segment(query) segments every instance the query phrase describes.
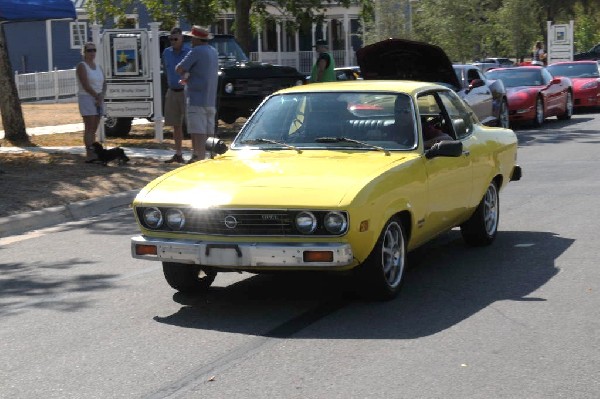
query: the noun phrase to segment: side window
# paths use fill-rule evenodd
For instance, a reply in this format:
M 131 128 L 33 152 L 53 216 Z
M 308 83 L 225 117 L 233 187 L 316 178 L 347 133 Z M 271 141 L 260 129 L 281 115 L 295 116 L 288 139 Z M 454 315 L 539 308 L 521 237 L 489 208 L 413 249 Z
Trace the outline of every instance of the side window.
M 473 129 L 473 120 L 471 116 L 471 112 L 455 94 L 447 91 L 439 93 L 440 98 L 451 122 L 452 128 L 454 135 L 458 140 L 466 137 L 472 133 Z
M 437 138 L 446 139 L 451 139 L 453 135 L 447 119 L 440 106 L 440 101 L 435 92 L 431 92 L 419 96 L 417 99 L 421 125 L 422 140 L 426 149 L 435 143 Z
M 552 79 L 552 76 L 546 69 L 542 69 L 541 71 L 542 77 L 542 81 L 544 85 L 549 85 Z
M 482 78 L 476 69 L 469 69 L 467 75 L 467 79 L 469 83 L 476 79 L 482 79 Z

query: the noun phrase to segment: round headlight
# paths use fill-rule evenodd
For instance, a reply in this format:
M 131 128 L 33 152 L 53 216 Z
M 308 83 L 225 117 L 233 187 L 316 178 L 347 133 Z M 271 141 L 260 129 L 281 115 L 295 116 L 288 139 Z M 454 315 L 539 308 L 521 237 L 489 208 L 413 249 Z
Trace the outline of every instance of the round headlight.
M 224 88 L 224 91 L 228 94 L 232 94 L 234 91 L 234 87 L 232 83 L 227 83 Z
M 158 208 L 154 207 L 150 207 L 145 209 L 143 213 L 143 218 L 146 225 L 151 228 L 160 228 L 163 223 L 163 216 L 161 212 Z
M 340 234 L 345 232 L 347 228 L 347 222 L 346 218 L 344 214 L 339 212 L 330 212 L 325 215 L 324 222 L 324 226 L 327 231 L 333 234 Z
M 297 213 L 295 221 L 297 229 L 303 234 L 311 234 L 316 230 L 317 226 L 317 221 L 315 216 L 311 212 L 304 211 Z
M 178 209 L 168 209 L 165 216 L 166 224 L 170 229 L 175 230 L 181 230 L 185 224 L 185 217 L 182 211 Z
M 295 83 L 296 86 L 300 86 L 304 84 L 305 83 L 301 80 L 297 80 Z

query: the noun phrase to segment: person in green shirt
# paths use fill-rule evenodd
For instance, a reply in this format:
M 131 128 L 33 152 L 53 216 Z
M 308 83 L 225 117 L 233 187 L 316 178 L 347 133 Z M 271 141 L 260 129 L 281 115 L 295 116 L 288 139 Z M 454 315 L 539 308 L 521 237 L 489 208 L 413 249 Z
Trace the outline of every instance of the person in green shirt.
M 331 82 L 336 81 L 335 72 L 334 73 L 335 63 L 333 57 L 328 51 L 328 46 L 326 40 L 318 39 L 316 43 L 315 47 L 318 54 L 318 58 L 312 69 L 310 79 L 310 83 L 325 82 Z

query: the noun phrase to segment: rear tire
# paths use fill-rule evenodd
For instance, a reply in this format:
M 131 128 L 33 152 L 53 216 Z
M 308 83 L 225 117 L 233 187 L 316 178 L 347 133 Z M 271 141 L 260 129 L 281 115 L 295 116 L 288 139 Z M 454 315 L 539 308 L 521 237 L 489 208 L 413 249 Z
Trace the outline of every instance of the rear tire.
M 163 272 L 166 280 L 169 285 L 176 290 L 183 293 L 198 293 L 206 291 L 214 281 L 217 273 L 211 270 L 203 270 L 201 266 L 197 265 L 176 263 L 167 262 L 163 262 Z
M 481 201 L 472 216 L 464 223 L 460 227 L 463 238 L 467 244 L 474 246 L 484 246 L 492 243 L 496 237 L 499 219 L 499 198 L 498 189 L 496 184 L 493 180 L 489 185 Z
M 389 300 L 394 298 L 400 290 L 406 266 L 406 237 L 403 226 L 399 218 L 393 217 L 386 224 L 375 246 L 370 254 L 357 271 L 357 282 L 367 297 L 376 300 Z

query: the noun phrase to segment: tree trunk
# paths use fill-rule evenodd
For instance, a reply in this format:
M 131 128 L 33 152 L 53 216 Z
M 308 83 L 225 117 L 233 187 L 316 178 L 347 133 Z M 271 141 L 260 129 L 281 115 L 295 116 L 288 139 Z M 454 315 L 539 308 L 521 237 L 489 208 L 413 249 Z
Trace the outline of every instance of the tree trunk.
M 250 49 L 251 49 L 252 35 L 250 24 L 250 11 L 252 3 L 252 0 L 236 0 L 235 32 L 235 36 L 237 40 L 246 54 L 249 55 Z
M 4 30 L 4 24 L 0 24 L 0 94 L 0 111 L 6 139 L 12 142 L 24 142 L 29 141 L 25 126 L 20 102 L 8 53 L 7 45 Z

